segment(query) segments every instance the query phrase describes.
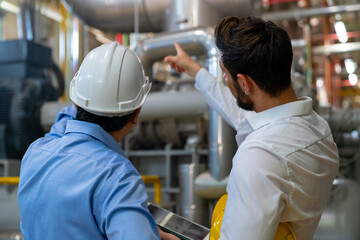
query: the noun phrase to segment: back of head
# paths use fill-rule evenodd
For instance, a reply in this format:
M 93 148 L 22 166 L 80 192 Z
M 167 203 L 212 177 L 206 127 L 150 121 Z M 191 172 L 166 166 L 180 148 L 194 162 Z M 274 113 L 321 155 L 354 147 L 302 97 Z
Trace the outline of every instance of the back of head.
M 96 124 L 103 128 L 106 131 L 110 133 L 114 131 L 117 131 L 122 129 L 125 125 L 129 123 L 134 116 L 136 112 L 132 112 L 128 114 L 120 116 L 109 117 L 96 115 L 89 112 L 78 106 L 76 116 L 76 120 L 88 122 Z
M 216 44 L 221 53 L 221 59 L 223 64 L 229 72 L 235 81 L 237 78 L 237 74 L 243 74 L 252 78 L 259 87 L 261 89 L 272 97 L 277 96 L 286 89 L 291 86 L 291 81 L 290 72 L 293 55 L 291 43 L 290 39 L 286 31 L 271 22 L 266 22 L 260 18 L 248 17 L 244 18 L 230 17 L 226 17 L 219 22 L 215 29 L 215 34 Z
M 125 124 L 116 124 L 118 120 L 131 118 L 125 116 L 131 115 L 134 111 L 142 106 L 151 87 L 149 80 L 144 73 L 143 67 L 139 59 L 134 52 L 116 42 L 108 44 L 104 44 L 92 50 L 84 59 L 79 70 L 71 81 L 69 94 L 71 99 L 78 107 L 77 119 L 95 123 L 100 125 L 107 131 L 119 130 L 117 126 L 122 126 Z M 111 125 L 109 128 L 101 125 Z

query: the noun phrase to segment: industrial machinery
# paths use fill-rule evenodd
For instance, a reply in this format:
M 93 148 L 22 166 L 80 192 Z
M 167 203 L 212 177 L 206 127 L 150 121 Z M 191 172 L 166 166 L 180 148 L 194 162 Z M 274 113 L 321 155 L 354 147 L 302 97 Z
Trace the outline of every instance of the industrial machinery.
M 59 69 L 52 60 L 51 55 L 51 49 L 27 40 L 10 40 L 0 42 L 0 80 L 0 159 L 21 159 L 30 143 L 39 137 L 43 136 L 44 132 L 40 124 L 40 110 L 43 103 L 47 101 L 56 101 L 63 92 L 64 88 L 64 80 Z
M 177 41 L 181 46 L 221 81 L 222 73 L 218 63 L 218 54 L 213 38 L 213 27 L 221 17 L 228 15 L 241 16 L 252 14 L 257 15 L 261 13 L 262 0 L 145 0 L 141 1 L 125 0 L 112 1 L 88 0 L 85 5 L 82 0 L 63 0 L 79 18 L 92 27 L 115 32 L 154 32 L 151 36 L 137 43 L 135 50 L 144 65 L 146 75 L 150 76 L 153 86 L 143 107 L 140 117 L 140 122 L 121 144 L 126 154 L 141 174 L 160 176 L 162 183 L 162 207 L 177 213 L 190 220 L 209 227 L 211 214 L 217 200 L 225 193 L 227 178 L 231 168 L 231 160 L 236 150 L 235 131 L 222 120 L 216 112 L 208 107 L 203 97 L 194 87 L 193 80 L 185 74 L 178 74 L 170 70 L 161 60 L 168 54 L 176 54 L 172 42 Z M 24 63 L 28 73 L 36 65 L 36 76 L 0 78 L 0 153 L 3 158 L 20 158 L 30 142 L 43 134 L 43 129 L 48 129 L 55 118 L 57 113 L 65 104 L 56 102 L 63 89 L 63 81 L 58 78 L 55 82 L 44 73 L 53 66 L 50 52 L 41 46 L 39 52 L 29 54 L 22 57 L 20 62 Z M 342 177 L 334 183 L 332 194 L 315 235 L 315 239 L 360 239 L 360 233 L 355 223 L 359 222 L 359 207 L 354 203 L 358 200 L 359 184 L 349 178 L 360 180 L 359 148 L 360 138 L 356 133 L 360 124 L 360 111 L 348 109 L 317 108 L 317 112 L 327 119 L 334 132 L 334 137 L 339 147 L 339 152 L 342 159 Z M 294 66 L 293 80 L 299 95 L 312 95 L 314 91 L 302 82 L 302 72 L 297 71 L 298 66 Z M 40 47 L 31 42 L 22 40 L 27 53 L 33 48 Z M 148 188 L 150 199 L 153 195 L 153 188 Z M 25 60 L 27 56 L 37 58 Z M 0 73 L 2 59 L 0 55 Z
M 40 123 L 40 111 L 43 104 L 48 101 L 56 101 L 62 95 L 64 88 L 64 80 L 60 71 L 51 59 L 51 49 L 27 40 L 11 40 L 0 42 L 0 87 L 0 176 L 18 176 L 20 171 L 20 161 L 26 150 L 31 143 L 45 133 Z M 10 235 L 18 236 L 11 231 L 19 231 L 19 215 L 16 198 L 17 186 L 0 185 L 0 206 L 1 210 L 0 219 L 0 234 L 6 230 L 10 231 Z
M 83 7 L 78 0 L 65 0 L 74 12 L 89 25 L 105 30 L 124 32 L 154 32 L 155 34 L 137 44 L 136 51 L 144 65 L 146 74 L 152 77 L 153 89 L 142 109 L 141 123 L 133 133 L 123 143 L 124 149 L 141 174 L 155 174 L 160 176 L 164 184 L 163 193 L 167 208 L 191 220 L 209 226 L 209 214 L 213 208 L 215 200 L 224 194 L 228 174 L 231 167 L 231 159 L 236 148 L 233 131 L 212 109 L 208 109 L 202 98 L 193 87 L 193 80 L 184 75 L 175 74 L 161 63 L 166 55 L 176 53 L 172 43 L 176 41 L 214 75 L 220 79 L 222 74 L 217 64 L 218 58 L 212 35 L 211 27 L 222 17 L 227 15 L 242 16 L 251 14 L 261 15 L 261 1 L 253 1 L 173 0 L 141 1 L 141 4 L 124 0 L 103 4 L 99 1 L 93 0 Z M 347 203 L 357 199 L 358 183 L 347 179 L 350 178 L 359 180 L 359 146 L 358 127 L 360 123 L 359 111 L 352 109 L 319 108 L 314 100 L 314 109 L 328 121 L 334 133 L 334 138 L 338 145 L 342 164 L 341 172 L 345 179 L 334 183 L 332 195 L 316 232 L 315 239 L 330 239 L 325 233 L 343 219 L 353 219 L 358 216 L 359 208 Z M 295 59 L 292 73 L 293 83 L 298 95 L 309 95 L 316 100 L 316 93 L 306 82 L 305 71 L 301 71 L 301 61 Z M 359 239 L 360 235 L 357 229 L 350 224 L 343 224 L 349 227 L 337 227 L 338 234 L 333 234 L 333 239 Z M 300 50 L 300 56 L 295 54 L 295 58 L 304 56 L 304 49 Z M 347 210 L 350 205 L 354 210 L 352 214 Z M 347 216 L 336 214 L 340 211 Z M 174 210 L 175 204 L 180 206 Z

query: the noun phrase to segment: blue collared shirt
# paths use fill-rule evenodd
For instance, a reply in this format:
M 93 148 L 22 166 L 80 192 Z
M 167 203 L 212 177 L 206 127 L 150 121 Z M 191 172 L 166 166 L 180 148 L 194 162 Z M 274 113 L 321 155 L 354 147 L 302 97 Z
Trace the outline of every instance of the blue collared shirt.
M 125 156 L 120 146 L 112 136 L 96 124 L 74 120 L 76 110 L 73 105 L 66 108 L 59 115 L 50 132 L 33 143 L 27 151 L 22 161 L 18 194 L 18 201 L 21 218 L 21 229 L 24 239 L 159 239 L 156 223 L 149 212 L 147 206 L 147 196 L 143 180 L 132 164 Z

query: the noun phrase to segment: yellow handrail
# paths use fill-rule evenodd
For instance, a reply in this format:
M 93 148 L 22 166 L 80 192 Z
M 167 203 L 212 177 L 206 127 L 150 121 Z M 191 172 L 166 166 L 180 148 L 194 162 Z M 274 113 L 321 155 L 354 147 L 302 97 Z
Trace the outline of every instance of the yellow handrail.
M 155 195 L 154 198 L 155 203 L 160 204 L 162 200 L 161 186 L 161 182 L 159 177 L 158 176 L 142 175 L 142 177 L 144 181 L 145 184 L 154 184 Z
M 0 177 L 0 184 L 18 184 L 19 182 L 19 177 Z
M 142 177 L 144 181 L 144 183 L 153 184 L 154 184 L 155 195 L 154 199 L 156 204 L 157 203 L 161 203 L 162 200 L 161 185 L 160 177 L 156 176 L 143 175 Z M 0 177 L 0 184 L 18 184 L 19 182 L 19 177 Z

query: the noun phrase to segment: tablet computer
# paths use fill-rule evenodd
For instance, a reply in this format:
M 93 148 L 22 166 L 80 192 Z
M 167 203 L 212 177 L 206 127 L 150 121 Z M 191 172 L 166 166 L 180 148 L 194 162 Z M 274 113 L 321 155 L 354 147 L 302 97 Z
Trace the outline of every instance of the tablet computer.
M 154 218 L 159 228 L 166 232 L 168 232 L 178 237 L 182 240 L 202 240 L 209 234 L 210 230 L 202 225 L 192 222 L 174 213 L 162 208 L 149 203 L 148 206 L 150 212 Z

